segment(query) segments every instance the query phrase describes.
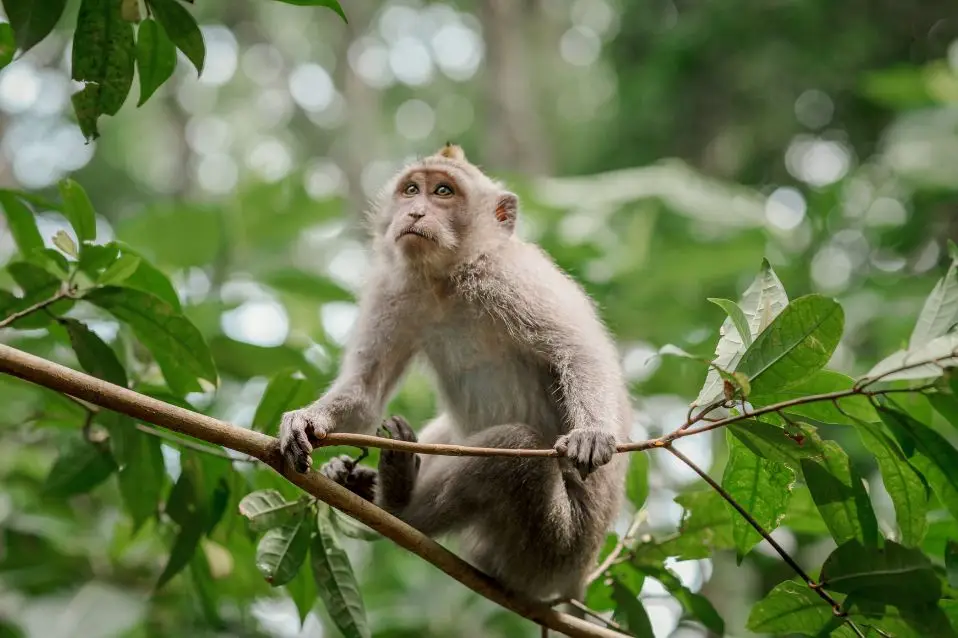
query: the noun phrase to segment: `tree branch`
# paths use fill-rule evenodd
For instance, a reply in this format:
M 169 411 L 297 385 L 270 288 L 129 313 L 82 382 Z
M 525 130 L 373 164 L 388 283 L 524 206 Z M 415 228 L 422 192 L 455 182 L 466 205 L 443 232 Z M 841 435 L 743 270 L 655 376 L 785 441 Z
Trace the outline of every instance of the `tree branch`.
M 0 321 L 0 330 L 10 326 L 19 319 L 37 312 L 61 300 L 72 296 L 72 291 L 67 287 L 62 287 L 59 291 L 49 298 L 36 303 L 28 307 L 9 315 Z
M 495 581 L 419 531 L 325 477 L 314 471 L 301 474 L 285 466 L 277 439 L 163 402 L 0 343 L 0 371 L 91 403 L 176 432 L 229 448 L 256 458 L 314 497 L 357 519 L 409 551 L 417 555 L 476 592 L 498 604 L 539 624 L 574 638 L 622 638 L 624 634 L 591 623 L 504 591 Z

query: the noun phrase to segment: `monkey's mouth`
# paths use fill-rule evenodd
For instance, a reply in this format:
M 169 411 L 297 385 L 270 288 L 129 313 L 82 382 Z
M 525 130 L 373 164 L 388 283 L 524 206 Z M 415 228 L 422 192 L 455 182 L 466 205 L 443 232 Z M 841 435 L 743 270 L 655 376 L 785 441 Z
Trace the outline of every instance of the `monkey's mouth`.
M 409 227 L 400 232 L 398 236 L 397 240 L 408 235 L 411 235 L 423 238 L 423 239 L 432 240 L 434 239 L 433 235 L 427 231 L 423 229 L 414 227 Z

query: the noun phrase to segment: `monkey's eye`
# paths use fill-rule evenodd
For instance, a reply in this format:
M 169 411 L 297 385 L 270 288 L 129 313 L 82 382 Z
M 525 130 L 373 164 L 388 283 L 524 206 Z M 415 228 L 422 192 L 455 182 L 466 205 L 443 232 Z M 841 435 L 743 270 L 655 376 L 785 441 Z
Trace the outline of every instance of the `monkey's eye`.
M 418 186 L 414 183 L 410 182 L 405 186 L 403 190 L 403 194 L 407 196 L 411 196 L 415 195 L 420 192 Z
M 448 197 L 454 194 L 453 189 L 449 185 L 442 183 L 435 188 L 434 193 L 435 194 L 441 197 Z

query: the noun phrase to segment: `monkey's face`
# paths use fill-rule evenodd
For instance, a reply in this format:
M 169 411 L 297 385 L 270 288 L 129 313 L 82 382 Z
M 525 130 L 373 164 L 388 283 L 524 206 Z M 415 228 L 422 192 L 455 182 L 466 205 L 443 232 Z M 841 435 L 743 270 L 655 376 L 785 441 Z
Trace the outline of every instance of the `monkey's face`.
M 452 172 L 433 168 L 410 171 L 399 179 L 392 200 L 391 220 L 386 232 L 388 240 L 392 240 L 405 258 L 416 261 L 429 261 L 451 256 L 459 246 L 462 229 L 462 213 L 466 207 L 466 195 Z

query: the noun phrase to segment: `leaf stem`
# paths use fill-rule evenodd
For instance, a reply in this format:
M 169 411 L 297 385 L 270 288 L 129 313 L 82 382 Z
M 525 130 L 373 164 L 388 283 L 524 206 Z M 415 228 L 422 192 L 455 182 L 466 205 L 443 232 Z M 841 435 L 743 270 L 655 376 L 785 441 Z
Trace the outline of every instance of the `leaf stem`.
M 71 288 L 65 286 L 49 298 L 36 303 L 19 311 L 14 312 L 0 321 L 0 329 L 6 328 L 18 320 L 22 318 L 40 311 L 57 302 L 63 299 L 72 297 L 73 293 Z

